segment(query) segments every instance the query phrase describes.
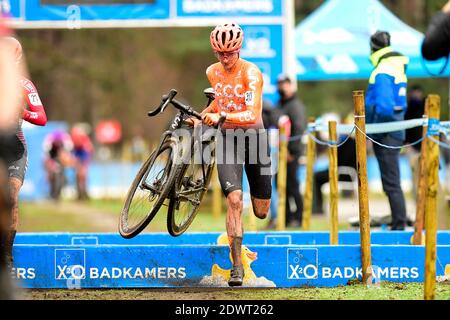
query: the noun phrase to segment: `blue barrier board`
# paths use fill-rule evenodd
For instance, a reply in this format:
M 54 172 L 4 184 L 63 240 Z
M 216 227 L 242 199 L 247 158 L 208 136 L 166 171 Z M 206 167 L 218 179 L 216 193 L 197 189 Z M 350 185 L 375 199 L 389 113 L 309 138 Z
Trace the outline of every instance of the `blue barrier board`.
M 227 286 L 231 263 L 226 235 L 222 233 L 188 233 L 175 238 L 165 233 L 144 233 L 128 241 L 113 233 L 19 233 L 14 247 L 15 264 L 13 274 L 25 288 L 124 288 L 147 287 L 218 287 Z M 339 237 L 342 244 L 338 246 L 329 245 L 329 232 L 250 232 L 245 235 L 242 255 L 245 271 L 244 287 L 297 287 L 306 286 L 329 287 L 347 284 L 349 280 L 360 279 L 362 274 L 359 240 L 359 232 L 341 232 Z M 408 282 L 422 282 L 424 277 L 424 246 L 413 246 L 409 244 L 413 232 L 381 232 L 372 232 L 372 261 L 374 273 L 371 282 L 374 286 L 381 281 Z M 437 276 L 450 281 L 450 231 L 438 231 Z
M 28 288 L 125 288 L 150 287 L 226 287 L 231 265 L 228 245 L 90 245 L 76 246 L 54 245 L 16 245 L 14 249 L 15 259 L 15 267 L 12 272 L 20 281 L 22 286 Z M 242 257 L 245 270 L 244 286 L 253 287 L 299 287 L 303 286 L 330 287 L 347 284 L 349 280 L 360 279 L 362 275 L 360 249 L 359 245 L 343 245 L 339 246 L 319 245 L 314 246 L 298 245 L 249 245 L 243 247 Z M 422 282 L 424 277 L 424 261 L 425 251 L 423 246 L 397 245 L 372 245 L 372 259 L 374 275 L 370 282 L 375 285 L 381 281 L 404 282 Z M 450 269 L 450 246 L 437 246 L 437 276 L 450 278 L 450 274 L 446 274 Z

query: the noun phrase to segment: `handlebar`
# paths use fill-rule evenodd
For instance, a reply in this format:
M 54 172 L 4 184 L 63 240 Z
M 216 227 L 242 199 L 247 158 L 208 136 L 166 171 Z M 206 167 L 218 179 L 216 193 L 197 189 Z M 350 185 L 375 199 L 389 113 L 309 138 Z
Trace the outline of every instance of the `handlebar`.
M 175 89 L 171 89 L 169 93 L 168 94 L 163 96 L 162 99 L 160 106 L 156 109 L 152 111 L 148 112 L 148 116 L 152 117 L 155 116 L 160 113 L 164 112 L 165 109 L 168 105 L 173 99 L 176 96 L 177 92 Z
M 160 113 L 163 113 L 166 108 L 170 102 L 175 108 L 176 108 L 184 113 L 195 117 L 200 120 L 201 120 L 201 115 L 190 107 L 174 99 L 177 93 L 176 89 L 171 89 L 169 93 L 168 94 L 163 96 L 162 99 L 160 106 L 156 109 L 152 111 L 148 112 L 148 116 L 151 117 L 155 116 Z
M 202 120 L 202 115 L 190 107 L 175 99 L 175 97 L 178 93 L 176 89 L 171 89 L 168 94 L 164 95 L 161 100 L 159 107 L 154 110 L 147 113 L 149 117 L 153 117 L 160 113 L 163 113 L 167 106 L 171 103 L 175 108 L 188 115 L 197 118 L 198 120 Z M 221 127 L 224 124 L 226 117 L 222 116 L 214 127 L 217 129 Z M 205 90 L 205 94 L 207 94 L 208 99 L 208 106 L 214 99 L 214 97 L 208 95 L 210 93 Z
M 160 113 L 163 113 L 167 106 L 171 103 L 175 108 L 188 115 L 197 118 L 198 120 L 202 120 L 202 115 L 191 108 L 191 107 L 182 103 L 174 98 L 177 94 L 177 90 L 171 89 L 169 93 L 163 96 L 160 106 L 156 109 L 148 112 L 148 116 L 151 117 L 155 116 Z M 222 116 L 214 127 L 216 128 L 220 128 L 226 120 L 226 116 Z M 208 96 L 208 106 L 211 102 L 215 98 Z

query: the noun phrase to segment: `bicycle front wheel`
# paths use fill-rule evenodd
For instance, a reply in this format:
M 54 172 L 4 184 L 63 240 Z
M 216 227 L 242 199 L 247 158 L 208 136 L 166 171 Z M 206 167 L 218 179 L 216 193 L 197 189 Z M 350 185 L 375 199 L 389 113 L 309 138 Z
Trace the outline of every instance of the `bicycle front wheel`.
M 139 234 L 152 220 L 168 196 L 174 182 L 175 176 L 172 172 L 177 155 L 177 144 L 173 142 L 166 142 L 159 150 L 155 151 L 143 165 L 136 176 L 128 192 L 127 197 L 122 210 L 119 223 L 119 231 L 122 237 L 127 238 L 132 238 Z
M 167 219 L 167 224 L 168 232 L 173 236 L 178 236 L 184 233 L 192 223 L 197 213 L 204 195 L 207 191 L 211 177 L 213 168 L 213 164 L 192 164 L 185 165 L 178 169 L 181 171 L 177 174 L 177 179 L 171 194 L 171 198 L 169 203 Z

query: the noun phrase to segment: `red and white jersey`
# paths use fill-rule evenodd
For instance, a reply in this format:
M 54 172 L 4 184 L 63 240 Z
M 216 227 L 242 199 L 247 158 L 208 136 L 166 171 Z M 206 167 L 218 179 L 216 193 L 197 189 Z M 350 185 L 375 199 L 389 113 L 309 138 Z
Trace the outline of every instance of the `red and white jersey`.
M 25 106 L 22 118 L 26 121 L 36 125 L 43 126 L 47 123 L 47 119 L 44 107 L 40 99 L 39 95 L 35 86 L 30 80 L 26 79 L 22 79 L 20 82 L 22 87 L 24 91 L 24 95 L 26 102 L 26 106 Z
M 35 125 L 44 126 L 47 122 L 47 118 L 44 107 L 40 99 L 39 95 L 35 86 L 30 80 L 24 78 L 20 80 L 20 84 L 23 90 L 24 98 L 24 105 L 23 109 L 22 118 L 20 119 L 17 131 L 17 136 L 25 145 L 25 138 L 22 131 L 22 119 Z

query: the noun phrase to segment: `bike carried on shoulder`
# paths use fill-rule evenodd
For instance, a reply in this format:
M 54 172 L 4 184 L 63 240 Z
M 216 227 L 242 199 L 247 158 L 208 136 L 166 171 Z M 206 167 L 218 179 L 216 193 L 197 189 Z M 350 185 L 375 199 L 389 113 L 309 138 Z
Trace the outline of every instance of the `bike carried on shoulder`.
M 128 239 L 136 236 L 150 223 L 166 200 L 168 200 L 167 225 L 168 232 L 173 236 L 178 236 L 184 233 L 193 221 L 198 211 L 202 199 L 208 188 L 215 161 L 215 152 L 216 134 L 225 120 L 225 117 L 221 117 L 215 128 L 198 134 L 198 139 L 186 139 L 186 136 L 178 136 L 177 132 L 185 123 L 185 117 L 193 117 L 201 121 L 201 115 L 190 107 L 174 99 L 177 91 L 173 89 L 167 95 L 163 96 L 160 106 L 153 111 L 149 112 L 148 116 L 152 117 L 164 112 L 169 104 L 179 110 L 172 123 L 170 129 L 164 132 L 157 147 L 141 167 L 134 180 L 129 190 L 120 216 L 119 229 L 121 236 Z M 211 87 L 203 91 L 208 99 L 208 106 L 214 99 L 214 92 Z M 203 151 L 206 147 L 210 152 L 210 158 L 206 160 Z M 198 132 L 198 127 L 194 127 L 194 138 Z

